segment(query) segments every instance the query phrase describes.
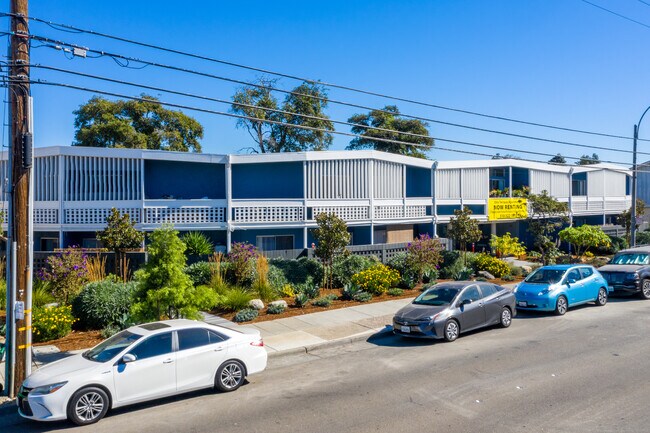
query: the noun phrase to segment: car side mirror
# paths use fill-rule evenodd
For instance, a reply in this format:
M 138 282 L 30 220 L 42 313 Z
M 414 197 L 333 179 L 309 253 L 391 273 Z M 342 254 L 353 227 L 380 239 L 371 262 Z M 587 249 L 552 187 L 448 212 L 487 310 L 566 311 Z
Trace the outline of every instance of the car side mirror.
M 572 278 L 571 278 L 567 280 L 566 284 L 569 285 L 567 284 L 572 284 L 576 283 L 576 279 Z
M 122 362 L 126 364 L 127 363 L 134 362 L 136 359 L 135 355 L 131 354 L 132 353 L 128 353 L 122 356 Z
M 465 299 L 460 302 L 460 306 L 462 306 L 467 305 L 472 303 L 472 300 L 470 299 Z

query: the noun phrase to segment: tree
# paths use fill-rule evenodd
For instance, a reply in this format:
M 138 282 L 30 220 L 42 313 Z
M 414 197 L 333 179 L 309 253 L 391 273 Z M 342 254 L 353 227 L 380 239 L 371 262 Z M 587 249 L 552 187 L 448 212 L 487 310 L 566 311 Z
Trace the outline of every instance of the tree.
M 262 153 L 289 152 L 326 149 L 332 144 L 332 135 L 328 131 L 334 131 L 333 124 L 325 113 L 328 104 L 326 88 L 318 83 L 304 82 L 292 90 L 286 97 L 281 107 L 272 92 L 277 81 L 262 78 L 257 81 L 256 85 L 245 86 L 238 90 L 232 98 L 231 112 L 240 116 L 246 116 L 237 120 L 237 126 L 246 129 L 256 143 L 256 148 L 251 148 L 255 152 Z
M 560 164 L 566 164 L 566 160 L 559 152 L 556 156 L 552 157 L 549 161 L 549 163 Z
M 166 109 L 159 103 L 157 98 L 142 93 L 141 100 L 122 100 L 110 101 L 96 95 L 75 111 L 75 137 L 74 146 L 102 147 L 107 148 L 132 148 L 190 152 L 201 152 L 201 146 L 198 139 L 203 138 L 203 128 L 195 119 L 180 112 Z
M 496 253 L 497 257 L 506 256 L 520 256 L 525 254 L 526 250 L 522 242 L 521 243 L 517 237 L 512 237 L 510 233 L 508 232 L 502 236 L 491 235 L 490 246 Z
M 190 277 L 183 272 L 186 262 L 184 254 L 185 250 L 185 245 L 178 236 L 178 232 L 169 223 L 164 225 L 150 234 L 150 243 L 147 248 L 148 260 L 144 268 L 136 272 L 136 279 L 139 283 L 138 288 L 134 296 L 133 314 L 136 319 L 142 321 L 151 321 L 180 318 L 196 319 L 200 318 L 199 310 L 213 307 L 217 301 L 217 294 L 210 288 L 206 286 L 193 287 Z
M 553 236 L 557 230 L 568 222 L 568 207 L 567 203 L 560 202 L 555 198 L 550 196 L 546 190 L 539 194 L 530 194 L 528 198 L 529 208 L 529 216 L 527 220 L 529 227 L 528 231 L 532 235 L 535 248 L 541 253 L 543 265 L 547 265 L 550 259 L 549 256 L 557 250 L 557 244 Z
M 586 154 L 581 156 L 579 160 L 576 163 L 576 165 L 589 165 L 596 164 L 600 163 L 599 156 L 595 153 L 594 153 L 590 156 Z
M 422 283 L 424 275 L 429 269 L 436 269 L 442 260 L 441 252 L 444 248 L 438 239 L 433 239 L 427 234 L 422 234 L 407 245 L 407 249 L 406 262 L 410 268 L 416 271 L 418 283 Z
M 482 232 L 479 227 L 477 220 L 470 218 L 473 212 L 467 207 L 463 207 L 463 210 L 454 210 L 455 217 L 450 217 L 449 234 L 454 240 L 460 244 L 460 248 L 464 257 L 464 265 L 467 265 L 466 249 L 468 243 L 478 242 L 482 236 Z
M 356 114 L 349 118 L 348 122 L 359 125 L 351 127 L 353 133 L 361 136 L 353 139 L 347 147 L 348 150 L 363 149 L 370 149 L 422 158 L 426 158 L 425 152 L 433 147 L 435 141 L 429 135 L 426 122 L 414 119 L 408 119 L 400 116 L 400 112 L 395 105 L 386 106 L 381 110 L 373 110 L 366 114 Z M 407 143 L 403 144 L 388 142 L 383 140 L 392 140 Z M 380 128 L 388 131 L 374 129 L 370 128 Z
M 625 229 L 625 238 L 629 246 L 630 245 L 631 239 L 631 207 L 620 214 L 617 219 L 618 224 L 622 225 Z M 637 218 L 642 218 L 645 214 L 645 202 L 641 199 L 637 198 L 636 201 L 637 204 L 636 213 Z M 639 229 L 639 224 L 635 224 L 635 229 Z
M 574 248 L 574 253 L 579 259 L 588 248 L 593 247 L 593 248 L 602 246 L 606 247 L 611 245 L 610 239 L 608 235 L 606 235 L 600 227 L 585 224 L 578 227 L 568 227 L 560 231 L 559 234 L 560 239 L 571 244 Z
M 344 252 L 346 247 L 350 241 L 350 235 L 347 230 L 347 226 L 345 222 L 332 213 L 319 213 L 316 217 L 316 222 L 318 226 L 314 231 L 314 235 L 316 242 L 315 255 L 322 260 L 326 270 L 326 278 L 327 288 L 332 288 L 333 284 L 333 280 L 332 265 L 335 258 Z
M 112 208 L 110 214 L 107 218 L 107 227 L 102 231 L 98 231 L 96 234 L 97 239 L 108 249 L 113 251 L 115 256 L 115 270 L 125 283 L 127 279 L 126 250 L 140 248 L 144 239 L 144 233 L 140 232 L 134 228 L 135 224 L 131 219 L 128 213 L 121 215 L 117 208 Z

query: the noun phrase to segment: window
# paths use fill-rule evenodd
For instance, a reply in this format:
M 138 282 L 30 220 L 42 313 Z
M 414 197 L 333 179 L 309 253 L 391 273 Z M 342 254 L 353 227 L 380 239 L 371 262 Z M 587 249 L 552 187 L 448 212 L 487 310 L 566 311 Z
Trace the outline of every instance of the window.
M 92 249 L 101 248 L 102 246 L 101 242 L 95 238 L 83 238 L 82 241 L 82 247 L 86 249 Z
M 506 175 L 506 169 L 504 168 L 493 168 L 491 171 L 491 176 L 494 177 L 499 177 L 504 178 Z
M 585 196 L 587 195 L 586 184 L 586 180 L 578 179 L 573 179 L 572 182 L 572 195 L 575 196 Z
M 567 282 L 571 280 L 579 281 L 581 278 L 580 271 L 579 273 L 578 269 L 573 269 L 568 272 L 565 282 L 566 281 Z
M 41 240 L 41 251 L 53 251 L 58 248 L 59 248 L 59 240 L 58 238 L 48 237 L 42 237 Z
M 587 278 L 593 275 L 593 270 L 594 269 L 585 267 L 586 268 L 580 268 L 580 271 L 582 275 L 582 278 Z
M 178 338 L 179 350 L 185 350 L 207 345 L 211 344 L 207 329 L 201 328 L 197 328 L 195 329 L 186 329 L 178 330 Z
M 278 235 L 276 236 L 256 236 L 256 245 L 258 249 L 262 251 L 283 250 L 288 250 L 294 248 L 294 235 Z
M 172 332 L 165 332 L 165 333 L 152 336 L 148 338 L 129 352 L 135 356 L 136 360 L 148 358 L 167 354 L 172 352 Z
M 498 290 L 498 286 L 497 286 L 490 284 L 480 285 L 483 296 L 483 297 L 487 297 L 492 295 L 496 293 Z
M 490 179 L 490 190 L 501 190 L 505 189 L 505 181 L 502 179 Z
M 470 300 L 473 302 L 478 301 L 481 297 L 477 286 L 471 286 L 465 290 L 461 296 L 460 301 L 461 303 L 466 300 Z
M 227 340 L 229 337 L 211 330 L 208 330 L 209 340 L 210 338 L 210 344 L 212 344 Z

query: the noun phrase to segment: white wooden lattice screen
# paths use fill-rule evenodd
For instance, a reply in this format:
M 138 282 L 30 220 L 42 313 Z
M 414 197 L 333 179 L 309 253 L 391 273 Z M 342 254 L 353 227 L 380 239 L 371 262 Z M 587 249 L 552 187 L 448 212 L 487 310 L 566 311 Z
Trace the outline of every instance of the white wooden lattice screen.
M 250 222 L 287 222 L 304 221 L 304 211 L 302 206 L 262 207 L 234 207 L 234 221 L 243 223 Z
M 101 209 L 65 209 L 65 224 L 105 224 L 109 215 L 110 215 L 111 209 L 107 208 Z M 138 208 L 116 208 L 122 214 L 128 213 L 133 222 L 139 223 L 140 221 L 141 210 Z
M 332 213 L 342 219 L 347 221 L 356 220 L 363 220 L 369 218 L 369 206 L 341 206 L 339 207 L 313 207 L 313 215 L 314 219 L 318 214 L 323 213 Z
M 149 207 L 145 208 L 145 223 L 150 224 L 168 223 L 179 224 L 208 223 L 216 223 L 225 221 L 225 208 L 221 207 L 195 206 L 197 207 L 182 207 L 178 208 L 162 207 Z
M 39 224 L 58 224 L 58 209 L 40 209 L 36 208 L 34 211 L 34 223 Z

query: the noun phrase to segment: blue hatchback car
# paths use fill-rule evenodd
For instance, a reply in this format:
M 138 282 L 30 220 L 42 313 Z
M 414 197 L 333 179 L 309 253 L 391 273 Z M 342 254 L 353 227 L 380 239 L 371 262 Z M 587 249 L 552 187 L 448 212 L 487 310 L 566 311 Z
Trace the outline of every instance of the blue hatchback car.
M 591 265 L 555 265 L 540 267 L 526 277 L 524 281 L 516 286 L 515 291 L 517 310 L 553 311 L 559 315 L 565 314 L 568 308 L 589 302 L 594 302 L 601 307 L 606 304 L 610 290 L 606 281 L 600 273 Z

